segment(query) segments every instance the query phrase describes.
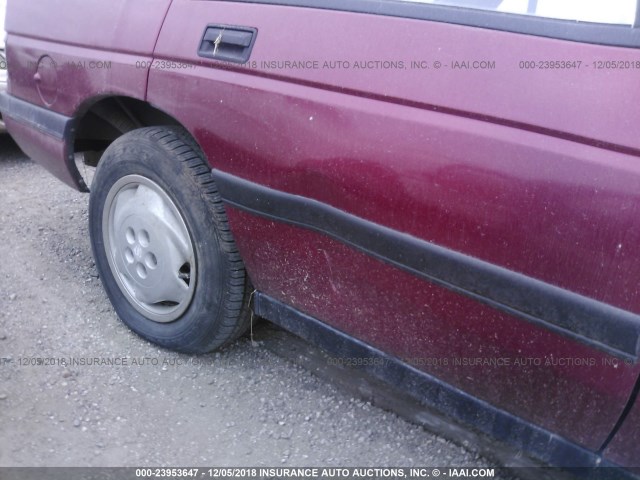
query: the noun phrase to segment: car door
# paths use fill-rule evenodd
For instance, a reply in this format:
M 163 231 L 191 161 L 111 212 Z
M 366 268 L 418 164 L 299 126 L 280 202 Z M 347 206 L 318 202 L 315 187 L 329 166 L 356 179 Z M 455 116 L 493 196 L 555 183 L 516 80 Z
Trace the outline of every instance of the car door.
M 444 5 L 412 2 L 226 1 L 174 0 L 158 40 L 148 88 L 148 101 L 174 116 L 192 132 L 209 159 L 225 198 L 232 230 L 256 290 L 393 356 L 473 396 L 594 451 L 606 442 L 625 408 L 637 379 L 640 300 L 638 287 L 640 226 L 640 139 L 634 126 L 640 125 L 638 31 L 630 26 L 572 22 L 518 14 L 537 11 L 527 2 L 437 2 Z

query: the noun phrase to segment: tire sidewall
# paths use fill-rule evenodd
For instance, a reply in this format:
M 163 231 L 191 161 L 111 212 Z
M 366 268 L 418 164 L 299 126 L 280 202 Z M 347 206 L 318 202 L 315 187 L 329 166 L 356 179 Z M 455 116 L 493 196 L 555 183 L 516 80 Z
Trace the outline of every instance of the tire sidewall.
M 159 142 L 144 137 L 129 141 L 123 137 L 110 146 L 105 152 L 98 167 L 91 190 L 89 212 L 89 224 L 93 254 L 106 291 L 118 316 L 133 330 L 140 335 L 165 347 L 185 351 L 199 351 L 196 339 L 208 336 L 215 336 L 216 322 L 210 320 L 222 316 L 224 298 L 227 287 L 228 269 L 214 219 L 215 213 L 210 201 L 203 193 L 186 164 L 176 159 Z M 157 183 L 174 202 L 183 218 L 192 241 L 196 265 L 196 285 L 190 305 L 180 318 L 172 322 L 162 323 L 148 319 L 132 306 L 118 285 L 108 261 L 103 232 L 104 205 L 109 191 L 120 178 L 133 174 L 143 176 Z

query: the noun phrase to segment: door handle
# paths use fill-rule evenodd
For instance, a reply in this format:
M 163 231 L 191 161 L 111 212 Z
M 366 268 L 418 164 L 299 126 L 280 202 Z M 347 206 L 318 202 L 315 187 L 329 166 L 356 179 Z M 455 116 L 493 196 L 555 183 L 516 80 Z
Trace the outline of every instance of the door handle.
M 197 54 L 201 57 L 230 62 L 239 63 L 245 63 L 249 60 L 251 53 L 257 34 L 257 29 L 249 27 L 242 27 L 223 25 L 208 25 L 205 31 Z

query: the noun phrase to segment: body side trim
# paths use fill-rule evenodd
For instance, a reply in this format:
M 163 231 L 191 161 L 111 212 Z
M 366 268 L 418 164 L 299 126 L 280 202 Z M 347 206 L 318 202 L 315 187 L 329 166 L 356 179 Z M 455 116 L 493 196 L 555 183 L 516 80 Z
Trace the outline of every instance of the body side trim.
M 48 109 L 30 103 L 13 96 L 3 91 L 0 95 L 0 109 L 3 115 L 11 118 L 18 122 L 40 131 L 44 133 L 59 139 L 65 139 L 72 132 L 73 126 L 73 119 Z
M 640 337 L 640 315 L 598 301 L 490 263 L 428 242 L 361 218 L 315 200 L 275 190 L 214 169 L 213 175 L 225 202 L 229 205 L 259 216 L 319 232 L 383 261 L 391 264 L 426 280 L 563 335 L 628 361 L 638 361 Z
M 51 162 L 64 165 L 69 175 L 68 180 L 61 177 L 68 185 L 82 192 L 88 192 L 89 190 L 78 170 L 73 152 L 73 139 L 75 135 L 76 123 L 75 119 L 34 104 L 28 102 L 12 95 L 7 92 L 0 92 L 0 110 L 5 118 L 12 120 L 16 124 L 41 136 L 41 143 L 45 143 L 52 139 L 63 146 L 59 156 L 55 155 L 50 151 L 46 153 L 41 152 L 35 157 L 31 154 L 33 159 L 41 163 L 55 174 L 47 165 Z M 29 151 L 28 145 L 21 145 L 25 152 Z
M 432 409 L 446 417 L 498 440 L 523 450 L 538 460 L 554 466 L 563 467 L 583 478 L 595 479 L 634 478 L 632 474 L 605 460 L 596 454 L 570 441 L 468 394 L 444 382 L 317 320 L 260 292 L 254 295 L 254 310 L 257 315 L 265 318 L 333 355 L 348 358 L 377 358 L 382 362 L 371 362 L 359 367 L 365 374 L 406 393 L 425 408 Z

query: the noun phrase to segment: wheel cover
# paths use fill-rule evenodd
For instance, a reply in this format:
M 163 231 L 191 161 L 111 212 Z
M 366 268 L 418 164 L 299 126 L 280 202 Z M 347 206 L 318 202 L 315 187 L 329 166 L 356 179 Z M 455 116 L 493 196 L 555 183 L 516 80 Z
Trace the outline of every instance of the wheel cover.
M 105 202 L 102 219 L 103 239 L 110 268 L 121 290 L 133 307 L 150 320 L 162 323 L 172 322 L 180 317 L 190 305 L 193 297 L 197 275 L 193 243 L 185 222 L 176 205 L 159 185 L 147 178 L 139 175 L 128 175 L 118 180 L 110 189 Z

